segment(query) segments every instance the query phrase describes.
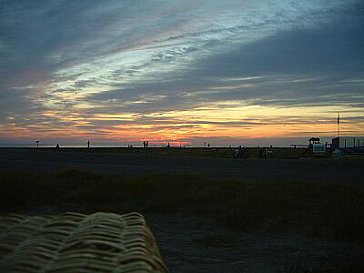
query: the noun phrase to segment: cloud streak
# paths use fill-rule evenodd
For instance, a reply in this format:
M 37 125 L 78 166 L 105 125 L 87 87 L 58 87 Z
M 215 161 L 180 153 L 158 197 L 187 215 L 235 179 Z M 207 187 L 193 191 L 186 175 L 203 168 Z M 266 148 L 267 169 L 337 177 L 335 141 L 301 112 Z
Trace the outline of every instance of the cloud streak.
M 222 2 L 217 0 L 181 1 L 63 1 L 35 1 L 2 1 L 0 12 L 0 139 L 20 138 L 20 132 L 26 132 L 30 138 L 40 134 L 50 138 L 61 131 L 75 134 L 75 139 L 94 136 L 105 141 L 112 141 L 123 136 L 127 139 L 140 139 L 152 134 L 155 139 L 199 139 L 205 137 L 222 138 L 228 132 L 238 139 L 275 135 L 283 136 L 308 133 L 331 134 L 334 126 L 327 123 L 337 111 L 349 112 L 347 130 L 355 134 L 363 134 L 364 92 L 364 42 L 360 35 L 364 30 L 363 23 L 364 5 L 359 1 L 282 1 L 246 1 L 231 0 Z M 316 130 L 316 125 L 308 123 L 313 118 L 327 130 Z M 236 128 L 248 128 L 243 133 Z

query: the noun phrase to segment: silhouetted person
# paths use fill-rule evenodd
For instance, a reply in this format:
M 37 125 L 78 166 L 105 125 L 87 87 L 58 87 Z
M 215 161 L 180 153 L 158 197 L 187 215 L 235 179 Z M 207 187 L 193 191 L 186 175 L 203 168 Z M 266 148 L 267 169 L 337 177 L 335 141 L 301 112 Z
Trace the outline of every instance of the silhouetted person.
M 170 143 L 168 143 L 167 146 L 167 148 L 170 148 Z
M 59 151 L 60 149 L 58 142 L 56 145 L 56 150 Z
M 263 155 L 263 149 L 259 147 L 258 148 L 258 158 L 261 159 L 262 159 Z
M 90 148 L 90 141 L 88 141 L 87 144 L 88 148 Z

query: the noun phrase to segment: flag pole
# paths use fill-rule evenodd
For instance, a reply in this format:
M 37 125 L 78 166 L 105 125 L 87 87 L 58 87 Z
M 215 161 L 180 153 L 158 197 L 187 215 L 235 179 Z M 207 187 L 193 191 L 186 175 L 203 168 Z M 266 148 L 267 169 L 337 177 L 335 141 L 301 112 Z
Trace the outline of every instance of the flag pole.
M 339 128 L 340 124 L 340 114 L 338 111 L 337 124 L 337 136 L 340 137 L 340 126 Z

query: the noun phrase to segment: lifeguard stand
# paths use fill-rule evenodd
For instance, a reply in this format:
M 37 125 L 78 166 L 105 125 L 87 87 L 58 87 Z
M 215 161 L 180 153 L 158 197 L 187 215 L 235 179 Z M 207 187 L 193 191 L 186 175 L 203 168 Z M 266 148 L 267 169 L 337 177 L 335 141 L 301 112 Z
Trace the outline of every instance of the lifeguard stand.
M 318 144 L 320 144 L 320 138 L 317 138 L 313 137 L 309 139 L 309 145 Z

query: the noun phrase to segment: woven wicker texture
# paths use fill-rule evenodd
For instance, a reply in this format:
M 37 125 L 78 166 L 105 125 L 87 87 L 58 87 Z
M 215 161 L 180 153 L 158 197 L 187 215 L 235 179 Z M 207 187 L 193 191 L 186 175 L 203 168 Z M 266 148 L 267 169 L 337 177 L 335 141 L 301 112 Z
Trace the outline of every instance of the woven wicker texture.
M 103 273 L 110 272 L 145 273 L 156 272 L 160 273 L 168 271 L 162 260 L 153 235 L 147 226 L 143 216 L 137 213 L 121 215 L 110 213 L 96 213 L 89 215 L 74 213 L 68 213 L 58 216 L 28 216 L 16 214 L 11 214 L 0 216 L 0 272 L 14 272 L 31 273 L 35 272 L 60 273 L 89 273 L 98 272 Z

